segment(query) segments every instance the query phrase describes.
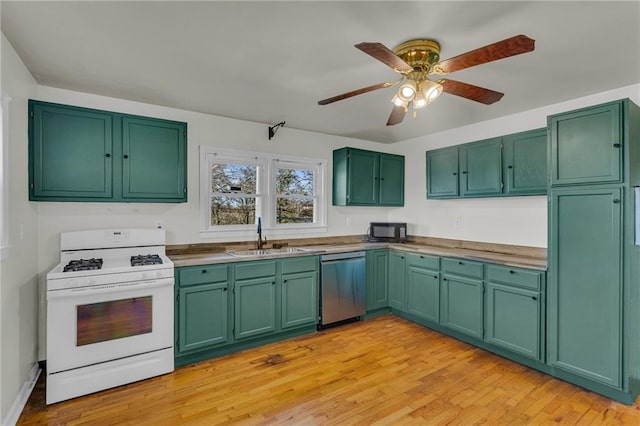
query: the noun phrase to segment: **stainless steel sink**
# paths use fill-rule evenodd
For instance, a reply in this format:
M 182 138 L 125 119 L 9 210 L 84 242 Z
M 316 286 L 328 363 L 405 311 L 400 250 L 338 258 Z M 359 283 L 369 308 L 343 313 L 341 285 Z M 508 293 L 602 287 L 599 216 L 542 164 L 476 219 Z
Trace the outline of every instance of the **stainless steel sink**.
M 287 254 L 305 252 L 308 250 L 292 247 L 283 247 L 285 248 L 273 249 L 257 249 L 236 251 L 232 252 L 228 252 L 229 255 L 234 256 L 240 257 L 263 256 L 273 254 Z

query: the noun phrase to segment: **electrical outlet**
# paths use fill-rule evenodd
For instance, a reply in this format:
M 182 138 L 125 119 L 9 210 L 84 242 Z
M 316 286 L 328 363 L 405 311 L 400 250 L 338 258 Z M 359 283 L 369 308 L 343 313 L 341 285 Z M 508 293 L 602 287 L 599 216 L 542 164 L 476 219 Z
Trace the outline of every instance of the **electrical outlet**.
M 454 220 L 454 228 L 457 229 L 462 229 L 463 225 L 463 221 L 461 217 L 455 217 Z

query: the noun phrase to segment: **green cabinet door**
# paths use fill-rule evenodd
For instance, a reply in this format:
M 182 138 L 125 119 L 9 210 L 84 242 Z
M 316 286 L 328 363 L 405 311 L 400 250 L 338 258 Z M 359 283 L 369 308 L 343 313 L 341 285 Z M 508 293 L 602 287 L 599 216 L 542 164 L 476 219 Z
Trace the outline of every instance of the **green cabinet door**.
M 577 187 L 551 190 L 548 304 L 548 360 L 550 365 L 616 388 L 621 388 L 622 335 L 622 264 L 621 253 L 622 239 L 621 218 L 624 201 L 620 187 Z
M 182 353 L 198 349 L 202 349 L 225 343 L 228 338 L 228 326 L 227 313 L 228 299 L 227 282 L 189 286 L 178 290 L 178 352 Z
M 445 326 L 459 332 L 481 339 L 483 338 L 483 282 L 480 280 L 465 278 L 454 275 L 442 273 L 440 301 L 441 301 L 440 323 Z
M 388 297 L 388 264 L 389 252 L 386 250 L 374 250 L 366 252 L 366 307 L 368 311 L 384 308 L 389 306 Z
M 540 320 L 541 310 L 540 292 L 488 282 L 486 286 L 486 293 L 485 318 L 486 330 L 485 341 L 492 344 L 534 359 L 540 360 L 541 324 Z
M 276 329 L 276 278 L 273 276 L 237 281 L 235 283 L 235 298 L 234 305 L 235 309 L 234 318 L 234 335 L 237 340 L 258 336 L 274 332 Z
M 407 294 L 407 312 L 427 320 L 435 322 L 439 322 L 440 285 L 439 272 L 410 265 L 407 268 L 406 282 Z
M 426 162 L 427 198 L 450 198 L 459 196 L 458 165 L 458 147 L 455 146 L 428 151 L 426 153 Z
M 112 138 L 113 120 L 110 114 L 97 111 L 54 104 L 30 102 L 29 142 L 30 168 L 30 200 L 65 200 L 77 198 L 88 200 L 108 199 L 112 197 L 112 163 L 114 154 Z
M 170 199 L 174 201 L 181 199 L 186 200 L 186 127 L 185 123 L 147 118 L 124 116 L 122 120 L 122 150 L 123 198 L 147 199 Z
M 404 254 L 392 251 L 389 255 L 389 274 L 388 278 L 389 296 L 389 305 L 393 308 L 406 312 L 405 274 L 406 264 Z
M 502 157 L 501 138 L 494 138 L 462 145 L 459 148 L 460 190 L 460 195 L 464 197 L 471 196 L 479 196 L 498 195 L 502 194 Z
M 379 161 L 379 201 L 381 205 L 390 206 L 404 206 L 404 157 L 402 156 L 381 153 Z
M 349 153 L 348 192 L 347 197 L 350 205 L 377 205 L 379 202 L 379 157 L 378 153 L 352 149 Z
M 621 167 L 623 148 L 621 127 L 622 123 L 621 116 L 622 102 L 613 102 L 593 107 L 585 108 L 567 113 L 559 114 L 548 117 L 548 124 L 550 132 L 550 163 L 551 185 L 563 185 L 570 184 L 620 182 L 622 178 Z
M 505 194 L 514 195 L 527 195 L 546 194 L 547 180 L 547 133 L 545 128 L 509 135 L 503 137 L 503 181 Z
M 318 305 L 317 272 L 303 272 L 299 273 L 282 275 L 281 296 L 281 329 L 293 328 L 304 325 L 312 325 L 317 323 L 318 315 Z

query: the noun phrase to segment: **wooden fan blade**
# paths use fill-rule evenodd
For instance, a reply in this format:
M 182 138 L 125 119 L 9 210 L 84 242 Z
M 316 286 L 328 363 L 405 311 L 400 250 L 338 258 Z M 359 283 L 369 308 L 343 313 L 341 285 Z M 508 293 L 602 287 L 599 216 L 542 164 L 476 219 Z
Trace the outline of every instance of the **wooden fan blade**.
M 469 99 L 481 103 L 489 105 L 498 101 L 505 95 L 499 92 L 466 83 L 453 80 L 446 79 L 438 81 L 443 87 L 443 92 Z
M 413 67 L 412 67 L 399 57 L 391 50 L 382 44 L 380 43 L 363 42 L 355 45 L 355 47 L 390 67 L 395 71 L 400 73 L 404 73 L 413 71 Z
M 394 106 L 387 122 L 387 126 L 390 126 L 398 124 L 402 122 L 405 116 L 407 111 L 404 107 L 400 106 Z
M 433 74 L 445 74 L 482 64 L 517 55 L 533 51 L 535 47 L 535 40 L 531 39 L 524 35 L 519 35 L 476 49 L 462 54 L 446 60 L 445 60 L 433 66 Z
M 383 88 L 385 88 L 393 85 L 395 83 L 385 82 L 363 88 L 348 92 L 332 97 L 322 100 L 318 101 L 318 105 L 326 105 L 338 101 L 362 94 Z

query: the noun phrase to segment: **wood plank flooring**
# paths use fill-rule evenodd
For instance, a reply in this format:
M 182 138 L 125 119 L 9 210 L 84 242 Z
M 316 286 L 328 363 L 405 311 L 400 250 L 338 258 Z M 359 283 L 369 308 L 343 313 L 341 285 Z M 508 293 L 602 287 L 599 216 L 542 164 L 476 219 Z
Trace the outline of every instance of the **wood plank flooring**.
M 632 406 L 623 405 L 391 315 L 339 327 L 176 369 L 174 373 L 48 406 L 44 402 L 44 377 L 40 379 L 19 421 L 18 425 L 214 425 L 218 424 L 337 425 L 463 425 L 484 424 L 495 425 L 560 424 L 597 425 L 640 425 L 640 399 Z

